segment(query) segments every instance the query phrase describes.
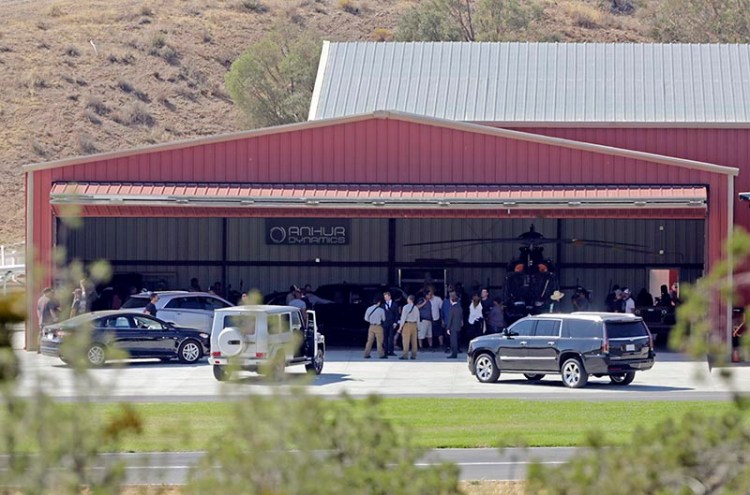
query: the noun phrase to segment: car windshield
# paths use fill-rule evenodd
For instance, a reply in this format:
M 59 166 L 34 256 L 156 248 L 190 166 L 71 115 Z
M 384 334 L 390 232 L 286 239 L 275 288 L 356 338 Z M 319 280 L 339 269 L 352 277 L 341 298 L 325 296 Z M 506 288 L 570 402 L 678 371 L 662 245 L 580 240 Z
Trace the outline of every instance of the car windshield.
M 648 335 L 646 327 L 642 321 L 634 321 L 632 322 L 607 322 L 606 325 L 607 334 L 608 338 L 613 339 L 623 338 L 642 337 Z
M 148 304 L 149 300 L 147 297 L 131 297 L 122 305 L 122 309 L 144 308 Z

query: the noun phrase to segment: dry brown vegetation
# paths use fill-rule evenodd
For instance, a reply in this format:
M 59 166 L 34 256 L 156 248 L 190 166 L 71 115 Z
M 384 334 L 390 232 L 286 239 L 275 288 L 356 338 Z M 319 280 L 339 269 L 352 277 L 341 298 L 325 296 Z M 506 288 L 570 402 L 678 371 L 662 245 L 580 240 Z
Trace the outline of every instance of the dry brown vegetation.
M 3 193 L 0 208 L 0 244 L 23 240 L 24 213 L 22 165 L 91 153 L 108 151 L 237 130 L 240 121 L 224 88 L 224 75 L 235 58 L 252 42 L 259 39 L 279 17 L 317 30 L 325 40 L 389 40 L 403 11 L 417 0 L 167 0 L 159 1 L 127 0 L 94 0 L 86 2 L 71 0 L 0 1 L 0 84 L 3 88 L 0 107 L 0 187 Z M 635 18 L 610 14 L 599 0 L 541 0 L 545 6 L 540 39 L 551 41 L 643 41 L 647 39 Z

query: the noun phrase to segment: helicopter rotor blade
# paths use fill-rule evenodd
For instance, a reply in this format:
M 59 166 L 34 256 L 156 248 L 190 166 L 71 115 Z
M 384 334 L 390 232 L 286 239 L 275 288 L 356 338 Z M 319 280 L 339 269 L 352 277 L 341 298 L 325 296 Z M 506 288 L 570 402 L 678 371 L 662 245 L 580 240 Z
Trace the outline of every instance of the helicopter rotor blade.
M 403 246 L 407 247 L 451 244 L 470 243 L 518 243 L 523 244 L 524 241 L 516 237 L 512 238 L 470 238 L 456 239 L 437 241 L 430 241 L 407 243 L 403 244 Z
M 577 246 L 584 246 L 609 247 L 613 247 L 620 246 L 638 248 L 645 248 L 649 247 L 643 244 L 614 241 L 609 241 L 593 239 L 570 238 L 568 239 L 560 239 L 560 242 Z
M 492 244 L 486 241 L 479 241 L 475 242 L 468 242 L 461 244 L 454 244 L 439 246 L 432 247 L 424 251 L 424 253 L 432 253 L 450 250 L 454 250 L 461 249 L 470 248 L 478 246 Z

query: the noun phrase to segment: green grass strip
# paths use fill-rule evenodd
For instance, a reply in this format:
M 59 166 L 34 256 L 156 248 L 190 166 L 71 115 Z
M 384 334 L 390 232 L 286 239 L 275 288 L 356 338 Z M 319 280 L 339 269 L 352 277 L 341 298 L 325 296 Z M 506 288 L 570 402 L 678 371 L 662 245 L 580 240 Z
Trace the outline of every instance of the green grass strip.
M 517 445 L 532 446 L 578 446 L 584 444 L 588 434 L 593 432 L 609 444 L 618 444 L 626 441 L 643 428 L 665 419 L 680 417 L 690 411 L 719 415 L 734 406 L 728 402 L 678 402 L 664 401 L 630 402 L 536 401 L 497 399 L 394 398 L 383 400 L 381 406 L 384 414 L 398 425 L 408 430 L 418 445 L 427 448 L 447 448 L 492 447 Z M 210 439 L 227 432 L 232 435 L 232 403 L 153 403 L 135 404 L 134 408 L 143 416 L 144 434 L 127 438 L 122 446 L 124 451 L 180 451 L 203 450 Z M 103 414 L 110 414 L 117 406 L 102 404 L 94 407 Z

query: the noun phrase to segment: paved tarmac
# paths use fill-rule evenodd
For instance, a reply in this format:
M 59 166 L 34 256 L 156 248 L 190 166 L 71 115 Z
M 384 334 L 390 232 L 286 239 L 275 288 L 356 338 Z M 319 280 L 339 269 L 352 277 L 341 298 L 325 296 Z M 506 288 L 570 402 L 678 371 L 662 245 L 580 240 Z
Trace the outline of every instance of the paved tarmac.
M 428 451 L 417 466 L 428 466 L 448 462 L 455 464 L 459 468 L 461 480 L 485 480 L 508 481 L 525 479 L 528 466 L 533 462 L 552 467 L 562 464 L 573 456 L 578 448 L 510 448 L 501 450 L 495 449 L 439 449 Z M 115 461 L 121 461 L 125 463 L 126 482 L 130 484 L 155 484 L 178 485 L 186 482 L 189 471 L 204 455 L 200 452 L 181 452 L 176 453 L 110 454 L 101 455 L 103 464 Z
M 288 367 L 284 382 L 280 385 L 253 373 L 244 373 L 227 383 L 217 383 L 206 360 L 194 365 L 144 360 L 120 364 L 109 364 L 91 372 L 99 387 L 76 385 L 73 370 L 58 359 L 18 350 L 22 365 L 21 393 L 28 394 L 39 386 L 55 397 L 64 400 L 76 400 L 81 397 L 95 395 L 98 400 L 122 400 L 142 402 L 166 401 L 171 402 L 215 401 L 250 394 L 268 394 L 291 385 L 302 385 L 312 394 L 333 397 L 345 392 L 353 396 L 364 396 L 375 393 L 391 397 L 427 397 L 516 398 L 546 400 L 729 400 L 732 390 L 750 392 L 750 366 L 732 366 L 734 378 L 732 387 L 722 381 L 719 370 L 709 371 L 706 361 L 694 361 L 674 353 L 659 352 L 653 370 L 638 373 L 632 385 L 623 387 L 610 384 L 608 378 L 592 378 L 586 388 L 576 390 L 566 389 L 557 375 L 548 375 L 541 383 L 529 384 L 522 375 L 504 374 L 496 384 L 480 384 L 468 371 L 465 353 L 456 360 L 448 360 L 442 352 L 422 352 L 415 361 L 403 361 L 393 358 L 364 360 L 360 349 L 329 349 L 323 373 L 310 381 L 303 367 Z

